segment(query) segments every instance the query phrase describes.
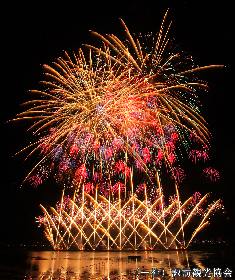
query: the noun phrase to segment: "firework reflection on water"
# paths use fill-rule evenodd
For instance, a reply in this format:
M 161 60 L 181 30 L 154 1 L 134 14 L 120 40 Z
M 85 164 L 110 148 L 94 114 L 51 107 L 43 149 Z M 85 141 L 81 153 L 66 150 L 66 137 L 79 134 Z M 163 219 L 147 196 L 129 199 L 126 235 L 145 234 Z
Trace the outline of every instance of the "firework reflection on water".
M 19 262 L 15 263 L 15 268 L 13 264 L 12 252 L 7 250 L 4 254 L 4 258 L 9 261 L 2 271 L 8 274 L 8 278 L 6 279 L 94 279 L 137 279 L 135 273 L 137 268 L 141 271 L 151 271 L 152 268 L 164 268 L 167 275 L 166 279 L 170 278 L 172 268 L 180 268 L 181 270 L 188 267 L 193 268 L 201 268 L 203 270 L 208 267 L 212 269 L 217 266 L 217 263 L 211 261 L 211 256 L 216 255 L 208 252 L 196 251 L 122 251 L 110 252 L 88 251 L 32 251 L 28 252 L 20 250 L 16 252 L 16 258 L 23 260 L 28 265 L 19 265 Z M 222 263 L 226 261 L 220 256 L 216 256 L 223 271 L 227 266 L 232 270 L 228 263 Z M 19 273 L 19 266 L 24 274 L 26 278 L 19 278 L 15 273 Z M 150 273 L 148 277 L 143 275 L 138 279 L 151 279 Z M 1 271 L 0 277 L 6 277 Z M 6 271 L 6 267 L 9 267 L 8 272 Z M 133 257 L 138 255 L 138 258 Z M 15 271 L 14 277 L 12 274 Z

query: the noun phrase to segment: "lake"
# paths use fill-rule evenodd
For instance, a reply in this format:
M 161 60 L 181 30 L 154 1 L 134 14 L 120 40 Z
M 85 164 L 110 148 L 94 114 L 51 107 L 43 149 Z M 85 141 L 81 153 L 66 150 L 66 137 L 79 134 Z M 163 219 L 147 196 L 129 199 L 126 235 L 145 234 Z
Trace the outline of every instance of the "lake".
M 184 268 L 197 268 L 203 270 L 209 267 L 213 272 L 213 268 L 221 268 L 222 273 L 227 268 L 233 271 L 234 262 L 234 257 L 230 249 L 223 248 L 212 251 L 122 251 L 42 251 L 12 250 L 0 250 L 0 279 L 51 279 L 143 279 L 152 279 L 151 270 L 156 268 L 160 269 L 163 268 L 166 276 L 172 276 L 172 268 L 178 268 L 182 270 Z M 135 276 L 137 268 L 139 277 Z

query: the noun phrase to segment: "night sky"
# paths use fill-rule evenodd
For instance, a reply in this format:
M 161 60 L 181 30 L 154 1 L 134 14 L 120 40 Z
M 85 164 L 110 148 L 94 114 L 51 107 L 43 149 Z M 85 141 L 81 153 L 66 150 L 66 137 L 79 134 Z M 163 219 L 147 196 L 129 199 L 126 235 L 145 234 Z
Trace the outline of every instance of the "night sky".
M 63 56 L 63 49 L 70 53 L 75 52 L 86 43 L 100 47 L 100 42 L 90 34 L 88 30 L 93 30 L 103 35 L 112 33 L 124 39 L 124 31 L 121 25 L 119 18 L 124 20 L 131 33 L 137 33 L 158 32 L 165 12 L 169 8 L 166 23 L 173 22 L 168 37 L 174 39 L 181 49 L 192 54 L 195 64 L 201 66 L 214 64 L 227 66 L 225 68 L 208 70 L 200 73 L 200 79 L 207 81 L 210 88 L 210 92 L 201 94 L 202 114 L 208 122 L 212 137 L 210 141 L 211 146 L 210 155 L 211 160 L 204 165 L 197 164 L 196 166 L 186 159 L 181 164 L 185 168 L 187 178 L 182 186 L 182 191 L 188 197 L 198 190 L 203 194 L 213 192 L 216 198 L 222 198 L 227 213 L 214 218 L 211 225 L 199 237 L 204 238 L 221 237 L 227 239 L 232 239 L 234 235 L 232 228 L 234 224 L 235 186 L 234 181 L 235 159 L 234 144 L 234 88 L 233 83 L 234 73 L 234 20 L 234 6 L 232 1 L 179 1 L 127 1 L 123 2 L 113 1 L 99 3 L 85 0 L 83 4 L 58 4 L 51 5 L 33 1 L 28 5 L 14 2 L 6 4 L 1 13 L 1 45 L 3 49 L 1 53 L 1 161 L 1 169 L 0 186 L 1 190 L 0 217 L 0 244 L 32 244 L 38 241 L 44 241 L 42 229 L 38 229 L 34 221 L 36 216 L 41 214 L 39 204 L 54 206 L 61 196 L 62 187 L 56 184 L 53 178 L 46 181 L 36 189 L 27 182 L 21 187 L 24 178 L 37 162 L 38 158 L 33 156 L 26 161 L 27 151 L 15 156 L 14 154 L 35 140 L 27 129 L 30 125 L 29 121 L 8 122 L 25 108 L 19 105 L 34 98 L 27 90 L 40 88 L 39 82 L 43 79 L 43 64 L 51 65 L 58 57 Z M 220 180 L 213 183 L 202 175 L 202 169 L 211 165 L 220 172 Z

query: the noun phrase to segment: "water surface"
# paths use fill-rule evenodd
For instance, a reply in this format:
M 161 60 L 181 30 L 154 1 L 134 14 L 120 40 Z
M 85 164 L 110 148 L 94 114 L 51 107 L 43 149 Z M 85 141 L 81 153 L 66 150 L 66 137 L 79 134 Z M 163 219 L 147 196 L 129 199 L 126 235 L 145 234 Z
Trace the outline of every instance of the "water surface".
M 140 271 L 151 271 L 152 268 L 164 268 L 167 275 L 171 276 L 172 268 L 193 268 L 197 267 L 202 269 L 218 267 L 223 270 L 227 267 L 233 269 L 232 264 L 234 261 L 225 250 L 217 250 L 216 252 L 200 251 L 120 251 L 116 252 L 96 251 L 35 251 L 15 250 L 1 251 L 0 264 L 0 279 L 137 279 L 135 274 L 137 267 Z M 149 276 L 146 275 L 139 278 L 143 279 L 151 279 L 150 273 Z

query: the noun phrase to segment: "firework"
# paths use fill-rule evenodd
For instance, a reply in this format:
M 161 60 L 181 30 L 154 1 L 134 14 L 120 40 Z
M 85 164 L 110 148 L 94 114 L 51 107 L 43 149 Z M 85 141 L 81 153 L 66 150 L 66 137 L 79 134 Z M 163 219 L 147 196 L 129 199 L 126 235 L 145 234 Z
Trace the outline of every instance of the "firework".
M 183 169 L 179 166 L 178 167 L 174 167 L 172 168 L 172 172 L 173 174 L 171 176 L 172 179 L 176 179 L 178 182 L 182 182 L 186 176 Z
M 103 36 L 95 32 L 91 32 L 103 41 L 101 48 L 88 45 L 89 53 L 88 61 L 81 49 L 70 57 L 66 52 L 64 58 L 59 58 L 53 67 L 44 64 L 46 79 L 43 83 L 45 89 L 32 91 L 40 97 L 36 100 L 25 102 L 30 108 L 17 116 L 16 120 L 31 119 L 35 122 L 30 128 L 39 140 L 24 149 L 31 148 L 30 155 L 37 152 L 41 155 L 41 159 L 26 177 L 36 187 L 52 174 L 58 183 L 74 189 L 73 199 L 67 198 L 63 195 L 57 209 L 51 208 L 51 214 L 42 206 L 45 215 L 37 220 L 44 225 L 46 236 L 54 248 L 70 248 L 73 243 L 80 250 L 86 245 L 95 250 L 98 243 L 106 243 L 105 248 L 110 249 L 110 242 L 119 249 L 129 245 L 133 250 L 142 247 L 152 249 L 159 245 L 165 248 L 171 248 L 173 243 L 182 248 L 188 248 L 184 241 L 184 227 L 194 215 L 204 213 L 201 222 L 192 235 L 189 244 L 197 232 L 208 224 L 207 218 L 220 204 L 219 200 L 210 205 L 207 209 L 201 207 L 207 195 L 197 201 L 198 195 L 191 197 L 182 205 L 179 193 L 179 184 L 185 177 L 184 171 L 178 164 L 178 160 L 182 155 L 182 148 L 194 162 L 209 159 L 209 133 L 205 121 L 200 113 L 198 91 L 208 89 L 207 85 L 197 80 L 195 73 L 206 68 L 219 67 L 215 65 L 203 67 L 194 66 L 191 56 L 175 49 L 167 38 L 170 26 L 165 31 L 166 12 L 159 32 L 156 37 L 151 35 L 135 37 L 131 35 L 125 23 L 121 20 L 126 32 L 126 40 L 122 41 L 114 35 Z M 166 206 L 160 179 L 161 170 L 164 166 L 175 181 L 175 196 L 170 198 L 170 204 Z M 179 221 L 177 232 L 172 232 L 169 227 Z M 137 173 L 141 173 L 139 182 L 134 184 Z M 191 151 L 191 145 L 199 148 Z
M 211 167 L 207 167 L 209 168 L 205 168 L 202 173 L 204 174 L 205 172 L 207 178 L 208 177 L 209 177 L 211 181 L 215 181 L 220 178 L 219 172 L 215 169 Z
M 194 160 L 195 164 L 198 159 L 198 161 L 202 159 L 204 160 L 204 162 L 209 159 L 208 150 L 208 148 L 204 149 L 198 150 L 191 150 L 189 153 L 189 158 L 191 158 L 193 162 Z
M 70 197 L 62 196 L 61 202 L 57 203 L 56 207 L 48 210 L 41 205 L 44 215 L 37 218 L 38 225 L 44 227 L 46 236 L 54 249 L 67 249 L 74 248 L 82 250 L 87 249 L 103 249 L 107 250 L 116 249 L 168 249 L 187 248 L 196 234 L 209 223 L 208 219 L 214 212 L 224 207 L 219 200 L 215 201 L 209 205 L 204 205 L 209 193 L 202 198 L 200 193 L 196 193 L 186 201 L 179 204 L 177 196 L 171 197 L 168 206 L 161 204 L 164 199 L 161 193 L 152 204 L 146 195 L 144 202 L 138 199 L 136 195 L 131 195 L 129 199 L 124 203 L 117 200 L 111 203 L 110 200 L 96 194 L 96 199 L 85 193 L 84 196 L 79 197 L 75 203 Z M 199 225 L 189 236 L 187 245 L 183 240 L 181 235 L 182 229 L 186 227 L 190 220 L 197 217 Z M 183 219 L 181 224 L 180 217 L 180 212 L 182 212 Z
M 59 58 L 53 67 L 44 65 L 45 73 L 48 80 L 43 82 L 45 89 L 41 91 L 36 90 L 32 91 L 41 98 L 24 103 L 32 107 L 19 115 L 17 119 L 31 119 L 35 122 L 30 128 L 40 139 L 26 148 L 33 148 L 30 155 L 38 150 L 41 155 L 41 159 L 24 180 L 28 179 L 36 186 L 53 173 L 58 183 L 77 188 L 89 182 L 97 183 L 98 176 L 100 189 L 116 184 L 121 180 L 126 185 L 130 177 L 130 172 L 144 172 L 150 181 L 164 161 L 170 171 L 180 155 L 177 151 L 176 146 L 183 145 L 188 152 L 190 139 L 194 138 L 204 149 L 208 149 L 208 131 L 205 122 L 200 113 L 197 91 L 208 87 L 197 80 L 193 73 L 203 68 L 193 66 L 192 58 L 181 52 L 176 52 L 170 48 L 171 54 L 166 57 L 165 52 L 169 43 L 167 36 L 170 26 L 164 33 L 163 24 L 166 18 L 166 12 L 159 34 L 154 38 L 149 50 L 144 48 L 143 38 L 134 39 L 123 21 L 127 37 L 127 41 L 121 42 L 115 35 L 110 35 L 105 38 L 95 32 L 92 32 L 103 40 L 103 46 L 99 48 L 87 45 L 90 49 L 90 56 L 87 62 L 81 49 L 71 57 L 65 52 L 65 58 Z M 122 167 L 117 166 L 122 162 Z M 33 183 L 34 178 L 37 182 Z

